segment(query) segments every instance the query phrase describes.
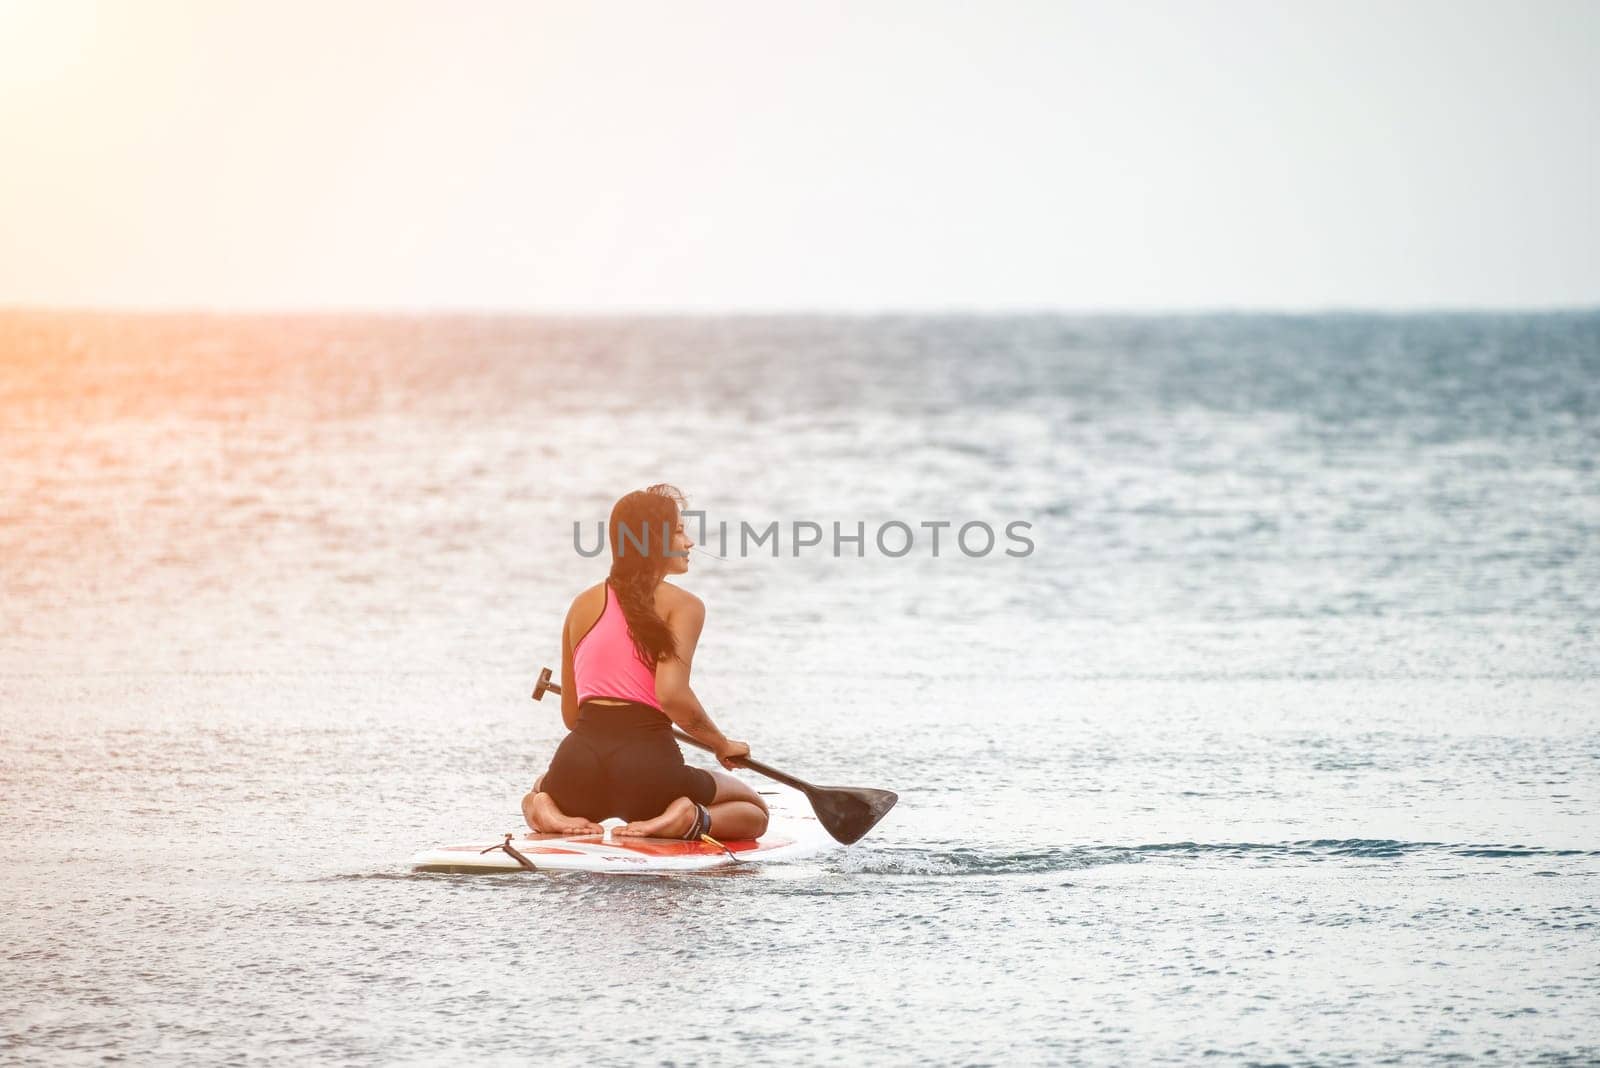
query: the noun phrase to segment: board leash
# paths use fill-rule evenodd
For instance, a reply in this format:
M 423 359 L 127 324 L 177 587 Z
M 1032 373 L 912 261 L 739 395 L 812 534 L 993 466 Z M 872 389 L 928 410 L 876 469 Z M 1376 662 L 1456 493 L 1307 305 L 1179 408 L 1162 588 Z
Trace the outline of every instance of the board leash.
M 700 840 L 720 850 L 736 863 L 741 859 L 727 846 L 707 833 L 701 833 Z
M 521 852 L 511 845 L 513 833 L 506 833 L 504 842 L 492 845 L 480 851 L 479 856 L 492 851 L 499 850 L 503 851 L 512 857 L 525 869 L 529 871 L 538 871 L 537 867 Z

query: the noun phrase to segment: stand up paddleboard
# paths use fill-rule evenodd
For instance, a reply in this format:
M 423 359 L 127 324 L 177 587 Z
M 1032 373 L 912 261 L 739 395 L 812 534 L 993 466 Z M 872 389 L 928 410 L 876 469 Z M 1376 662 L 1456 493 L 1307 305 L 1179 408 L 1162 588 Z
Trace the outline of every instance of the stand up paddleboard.
M 483 873 L 539 870 L 631 873 L 688 872 L 793 859 L 820 851 L 834 841 L 849 845 L 859 840 L 888 813 L 898 800 L 895 792 L 870 788 L 817 786 L 751 758 L 739 757 L 732 762 L 790 788 L 778 794 L 767 833 L 758 840 L 720 842 L 708 837 L 700 841 L 624 838 L 612 834 L 571 836 L 524 833 L 505 835 L 502 841 L 443 846 L 417 854 L 410 863 L 416 872 Z M 546 692 L 561 694 L 549 668 L 544 668 L 531 696 L 540 701 Z M 674 727 L 674 735 L 683 742 L 709 751 L 711 747 Z M 790 815 L 802 799 L 816 816 L 799 819 Z
M 720 848 L 707 842 L 617 837 L 611 834 L 567 836 L 526 832 L 510 838 L 508 852 L 505 840 L 436 847 L 416 854 L 410 863 L 414 871 L 461 874 L 487 874 L 528 870 L 516 854 L 526 859 L 536 870 L 647 874 L 669 872 L 694 872 L 746 864 L 752 865 L 796 859 L 817 853 L 831 844 L 814 819 L 773 819 L 767 834 L 757 841 L 723 841 Z

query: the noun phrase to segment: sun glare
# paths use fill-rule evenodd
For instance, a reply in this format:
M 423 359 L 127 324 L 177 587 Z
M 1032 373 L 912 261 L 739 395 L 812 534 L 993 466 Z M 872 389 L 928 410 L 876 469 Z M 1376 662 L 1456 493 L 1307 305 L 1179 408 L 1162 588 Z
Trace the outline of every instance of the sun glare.
M 82 65 L 101 19 L 97 7 L 78 3 L 59 4 L 0 0 L 0 84 L 8 92 L 46 86 L 72 76 Z

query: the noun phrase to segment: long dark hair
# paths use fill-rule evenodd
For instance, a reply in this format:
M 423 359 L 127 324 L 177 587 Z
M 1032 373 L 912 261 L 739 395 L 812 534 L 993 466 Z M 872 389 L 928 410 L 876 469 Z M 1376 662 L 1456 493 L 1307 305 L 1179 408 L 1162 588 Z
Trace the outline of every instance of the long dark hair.
M 613 507 L 607 528 L 613 559 L 608 580 L 623 611 L 633 644 L 641 661 L 653 669 L 657 663 L 676 655 L 675 641 L 665 621 L 654 610 L 654 590 L 668 570 L 666 552 L 670 549 L 672 533 L 687 499 L 674 485 L 657 484 L 624 495 Z

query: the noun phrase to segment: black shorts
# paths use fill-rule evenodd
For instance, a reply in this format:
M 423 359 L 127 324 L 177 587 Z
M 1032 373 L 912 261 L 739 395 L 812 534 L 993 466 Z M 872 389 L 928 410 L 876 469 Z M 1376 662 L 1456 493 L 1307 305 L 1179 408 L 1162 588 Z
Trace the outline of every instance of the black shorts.
M 672 801 L 684 796 L 700 804 L 709 804 L 715 795 L 717 782 L 709 772 L 686 765 L 665 713 L 639 703 L 611 706 L 587 702 L 580 707 L 578 726 L 561 742 L 539 787 L 551 796 L 563 813 L 596 821 L 616 816 L 629 821 L 650 819 L 660 815 Z

